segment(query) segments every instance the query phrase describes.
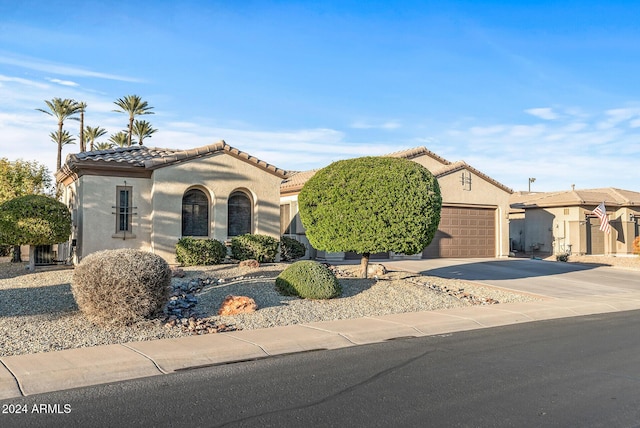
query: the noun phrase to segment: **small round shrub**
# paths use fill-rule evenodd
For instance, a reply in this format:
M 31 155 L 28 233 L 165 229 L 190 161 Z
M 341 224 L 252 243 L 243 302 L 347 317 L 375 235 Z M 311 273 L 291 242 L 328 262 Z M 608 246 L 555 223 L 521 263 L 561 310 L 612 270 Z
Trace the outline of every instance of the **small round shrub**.
M 261 263 L 268 263 L 274 261 L 278 253 L 279 241 L 271 236 L 256 234 L 246 234 L 232 238 L 231 243 L 231 253 L 233 258 L 241 261 L 243 260 L 254 259 Z
M 159 314 L 168 301 L 171 272 L 167 262 L 159 256 L 152 253 L 130 249 L 120 249 L 118 250 L 106 250 L 90 254 L 75 268 L 71 286 L 73 295 L 79 308 L 91 322 L 102 326 L 115 325 L 128 325 L 147 317 Z
M 306 260 L 296 262 L 283 271 L 276 279 L 276 287 L 282 294 L 298 296 L 302 298 L 315 299 L 328 299 L 340 296 L 342 292 L 341 286 L 334 274 L 325 266 L 318 262 L 310 260 Z
M 280 241 L 281 257 L 281 261 L 293 261 L 298 259 L 304 256 L 306 252 L 306 248 L 304 244 L 292 238 L 282 236 Z
M 226 246 L 220 241 L 212 239 L 197 239 L 189 237 L 185 237 L 180 239 L 176 245 L 176 261 L 184 266 L 199 266 L 220 264 L 226 256 L 227 252 Z

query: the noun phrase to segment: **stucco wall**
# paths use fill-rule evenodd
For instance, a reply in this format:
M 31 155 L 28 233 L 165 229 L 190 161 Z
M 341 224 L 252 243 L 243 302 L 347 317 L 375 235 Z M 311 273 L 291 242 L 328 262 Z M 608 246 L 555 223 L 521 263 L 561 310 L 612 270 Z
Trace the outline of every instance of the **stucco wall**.
M 461 179 L 462 171 L 458 171 L 438 178 L 439 183 L 444 205 L 457 205 L 485 207 L 495 208 L 496 234 L 496 251 L 495 253 L 497 257 L 506 257 L 509 253 L 509 225 L 508 218 L 510 193 L 470 171 L 465 170 L 465 177 L 471 177 L 470 185 L 466 180 L 464 186 Z
M 224 241 L 228 239 L 227 230 L 227 201 L 232 192 L 240 190 L 250 195 L 253 202 L 253 233 L 263 234 L 279 238 L 279 190 L 281 178 L 253 165 L 226 154 L 221 153 L 205 158 L 197 159 L 157 169 L 153 173 L 152 233 L 151 237 L 153 251 L 171 263 L 175 263 L 175 243 L 180 239 L 182 230 L 181 215 L 182 199 L 185 192 L 192 188 L 197 188 L 205 192 L 209 199 L 210 238 Z
M 410 159 L 413 161 L 423 166 L 431 171 L 435 171 L 445 166 L 445 164 L 427 155 L 423 155 Z
M 78 242 L 77 254 L 80 259 L 93 252 L 106 249 L 134 248 L 148 251 L 151 250 L 151 183 L 150 179 L 110 177 L 85 175 L 79 178 L 79 184 L 76 188 L 78 206 L 82 208 L 78 210 L 76 225 L 75 229 Z M 133 209 L 131 234 L 116 234 L 116 208 L 117 200 L 116 190 L 117 186 L 132 186 L 132 205 Z

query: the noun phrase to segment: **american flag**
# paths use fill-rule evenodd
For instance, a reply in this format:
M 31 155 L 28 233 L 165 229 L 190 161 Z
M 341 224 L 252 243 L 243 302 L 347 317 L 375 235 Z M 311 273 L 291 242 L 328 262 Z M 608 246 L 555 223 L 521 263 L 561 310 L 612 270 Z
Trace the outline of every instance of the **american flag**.
M 593 215 L 594 213 L 601 221 L 600 227 L 599 230 L 604 232 L 608 234 L 609 232 L 610 234 L 611 227 L 609 223 L 604 202 L 601 203 L 601 204 L 596 207 L 593 211 Z

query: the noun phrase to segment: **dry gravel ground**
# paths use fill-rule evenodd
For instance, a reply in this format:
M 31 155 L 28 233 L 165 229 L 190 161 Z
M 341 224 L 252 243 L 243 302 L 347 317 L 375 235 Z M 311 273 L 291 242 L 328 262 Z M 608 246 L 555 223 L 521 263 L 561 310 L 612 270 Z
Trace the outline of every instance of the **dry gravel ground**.
M 200 317 L 218 325 L 223 324 L 236 329 L 252 329 L 328 320 L 344 319 L 416 311 L 424 311 L 469 306 L 469 299 L 455 297 L 441 290 L 446 289 L 483 299 L 491 299 L 503 303 L 537 300 L 531 296 L 465 282 L 391 271 L 375 280 L 345 277 L 339 278 L 344 291 L 341 297 L 329 300 L 307 300 L 281 295 L 275 289 L 275 278 L 288 264 L 267 264 L 257 268 L 241 268 L 236 265 L 226 264 L 217 266 L 184 268 L 186 276 L 171 281 L 189 281 L 199 278 L 225 278 L 223 283 L 214 282 L 196 294 L 198 301 L 196 308 Z M 25 264 L 0 263 L 0 356 L 6 356 L 109 344 L 183 336 L 193 334 L 178 327 L 166 327 L 163 319 L 152 319 L 129 326 L 104 328 L 93 325 L 79 312 L 70 289 L 73 271 L 70 267 L 39 268 L 35 273 L 26 273 Z M 254 298 L 259 308 L 255 313 L 226 317 L 217 317 L 217 311 L 225 297 L 230 294 L 248 296 Z M 338 266 L 346 274 L 355 271 L 356 266 Z

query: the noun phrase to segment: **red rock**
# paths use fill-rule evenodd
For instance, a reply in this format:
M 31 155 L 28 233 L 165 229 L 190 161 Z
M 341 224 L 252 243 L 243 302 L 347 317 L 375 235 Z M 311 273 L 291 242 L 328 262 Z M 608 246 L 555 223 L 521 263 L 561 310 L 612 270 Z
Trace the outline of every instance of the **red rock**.
M 226 316 L 239 314 L 244 313 L 251 313 L 257 311 L 257 305 L 254 299 L 246 296 L 238 296 L 228 295 L 223 302 L 218 312 L 218 315 Z
M 239 267 L 243 267 L 256 268 L 260 267 L 260 263 L 257 260 L 253 259 L 247 259 L 249 260 L 244 260 L 239 263 Z

